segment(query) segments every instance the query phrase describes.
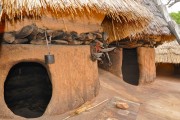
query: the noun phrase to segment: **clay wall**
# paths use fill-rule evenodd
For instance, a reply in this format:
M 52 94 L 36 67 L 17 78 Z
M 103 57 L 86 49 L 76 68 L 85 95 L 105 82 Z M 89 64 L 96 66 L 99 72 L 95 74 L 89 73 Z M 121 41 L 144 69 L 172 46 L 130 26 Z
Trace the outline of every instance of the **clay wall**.
M 13 114 L 7 106 L 4 100 L 4 83 L 9 71 L 12 67 L 14 65 L 20 62 L 36 62 L 40 63 L 46 67 L 50 77 L 52 84 L 52 97 L 48 106 L 44 114 L 45 115 L 57 115 L 73 109 L 78 107 L 87 101 L 97 96 L 99 89 L 98 71 L 97 66 L 97 62 L 91 61 L 90 56 L 90 46 L 67 46 L 55 45 L 51 46 L 51 52 L 55 57 L 55 63 L 48 65 L 44 64 L 44 55 L 47 54 L 47 49 L 45 45 L 11 45 L 5 44 L 1 46 L 0 55 L 0 112 L 0 118 L 13 118 L 18 116 Z

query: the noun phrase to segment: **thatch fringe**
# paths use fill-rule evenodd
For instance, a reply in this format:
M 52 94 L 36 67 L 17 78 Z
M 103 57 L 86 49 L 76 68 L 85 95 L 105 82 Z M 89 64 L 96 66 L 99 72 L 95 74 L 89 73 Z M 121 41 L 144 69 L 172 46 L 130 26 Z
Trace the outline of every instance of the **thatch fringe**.
M 143 30 L 145 26 L 147 26 L 149 22 L 150 22 L 152 18 L 152 14 L 144 7 L 138 2 L 136 2 L 140 0 L 3 0 L 1 1 L 2 9 L 2 10 L 0 18 L 3 19 L 8 20 L 13 22 L 14 20 L 19 19 L 21 20 L 26 17 L 35 18 L 39 18 L 44 15 L 50 14 L 54 17 L 71 16 L 72 18 L 77 16 L 81 16 L 85 14 L 89 17 L 94 17 L 94 13 L 98 14 L 96 13 L 102 14 L 108 16 L 105 20 L 102 25 L 104 29 L 108 33 L 110 37 L 109 42 L 115 41 L 126 37 L 130 35 L 134 35 L 137 32 L 139 32 Z
M 108 42 L 111 43 L 111 42 L 120 40 L 125 38 L 129 36 L 130 38 L 136 34 L 136 33 L 140 32 L 147 26 L 150 21 L 150 20 L 144 18 L 144 19 L 139 18 L 139 19 L 128 21 L 124 21 L 122 18 L 121 22 L 118 22 L 110 18 L 105 18 L 105 19 L 102 24 L 103 28 L 105 32 L 109 33 L 110 36 L 109 37 Z M 151 17 L 152 16 L 148 17 L 151 18 Z
M 157 64 L 158 63 L 172 63 L 179 64 L 180 62 L 180 46 L 176 40 L 172 42 L 167 43 L 169 42 L 164 43 L 163 45 L 159 46 L 156 48 L 155 49 L 156 55 L 155 59 Z
M 21 17 L 25 15 L 27 16 L 31 16 L 35 17 L 40 16 L 46 11 L 52 11 L 53 13 L 57 13 L 57 15 L 60 13 L 67 12 L 73 16 L 77 15 L 77 13 L 85 11 L 88 11 L 89 13 L 93 12 L 102 13 L 112 17 L 115 20 L 120 20 L 120 19 L 119 15 L 123 17 L 128 21 L 132 20 L 138 18 L 136 17 L 144 18 L 144 16 L 148 17 L 149 16 L 147 13 L 146 9 L 141 6 L 136 2 L 133 0 L 2 0 L 2 12 L 3 17 L 5 17 L 9 19 L 13 19 L 16 17 Z
M 134 9 L 136 12 L 132 14 L 132 11 L 126 12 L 125 15 L 126 13 L 125 17 L 123 12 L 122 11 L 119 15 L 120 21 L 116 21 L 116 20 L 109 18 L 111 17 L 106 17 L 102 24 L 104 31 L 110 34 L 110 37 L 108 42 L 111 43 L 111 42 L 120 40 L 125 38 L 129 36 L 135 36 L 137 32 L 138 33 L 139 33 L 144 30 L 151 21 L 152 17 L 152 13 L 148 12 L 150 11 L 145 8 L 145 7 L 140 4 L 139 0 L 134 0 L 136 1 L 133 1 L 136 8 Z

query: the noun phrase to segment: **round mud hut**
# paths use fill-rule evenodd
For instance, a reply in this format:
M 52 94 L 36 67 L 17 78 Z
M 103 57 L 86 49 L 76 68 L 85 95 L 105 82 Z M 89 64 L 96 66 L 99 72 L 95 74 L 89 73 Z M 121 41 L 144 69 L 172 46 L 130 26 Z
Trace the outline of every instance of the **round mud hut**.
M 169 42 L 167 42 L 161 45 L 156 48 L 155 49 L 155 58 L 157 75 L 168 75 L 172 76 L 175 75 L 179 75 L 180 73 L 180 46 L 176 40 L 175 41 Z
M 0 51 L 0 113 L 0 119 L 12 119 L 35 118 L 43 116 L 55 116 L 77 108 L 86 102 L 91 100 L 98 95 L 99 88 L 98 69 L 96 60 L 100 58 L 96 57 L 95 61 L 91 59 L 92 55 L 92 49 L 97 48 L 98 48 L 97 44 L 105 43 L 112 36 L 117 36 L 116 30 L 116 25 L 122 25 L 121 29 L 123 29 L 121 36 L 124 38 L 130 35 L 130 32 L 124 32 L 127 31 L 141 30 L 150 23 L 149 11 L 134 0 L 103 0 L 99 1 L 89 0 L 68 0 L 64 1 L 60 0 L 35 0 L 31 2 L 28 0 L 4 0 L 0 2 L 0 16 L 1 20 L 0 27 L 1 38 Z M 109 29 L 107 25 L 106 20 L 111 23 L 110 26 L 114 28 L 113 32 L 105 31 Z M 95 52 L 100 52 L 96 49 L 95 49 Z M 103 21 L 105 26 L 102 25 Z
M 155 51 L 154 48 L 166 41 L 171 41 L 175 39 L 175 35 L 171 32 L 173 32 L 173 30 L 169 28 L 171 27 L 168 20 L 165 18 L 169 18 L 169 16 L 166 9 L 161 9 L 165 7 L 164 6 L 161 2 L 159 2 L 152 0 L 141 0 L 140 3 L 145 7 L 152 13 L 153 13 L 152 20 L 149 25 L 139 32 L 131 32 L 130 36 L 129 36 L 125 38 L 118 37 L 122 39 L 119 39 L 113 38 L 114 42 L 110 42 L 110 46 L 117 46 L 117 48 L 115 52 L 114 51 L 109 53 L 109 58 L 111 61 L 112 65 L 110 66 L 107 65 L 108 60 L 102 64 L 98 65 L 102 68 L 108 71 L 109 71 L 119 77 L 123 77 L 121 78 L 128 83 L 135 85 L 145 84 L 150 83 L 154 81 L 156 77 L 155 55 Z M 121 32 L 120 32 L 115 35 L 120 35 L 121 37 Z M 172 23 L 172 21 L 169 22 Z

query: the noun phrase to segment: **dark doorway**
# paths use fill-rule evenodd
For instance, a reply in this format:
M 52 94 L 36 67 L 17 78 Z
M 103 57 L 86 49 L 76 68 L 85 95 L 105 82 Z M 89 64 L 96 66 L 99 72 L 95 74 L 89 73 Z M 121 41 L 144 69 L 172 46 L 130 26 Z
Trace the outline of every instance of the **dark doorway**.
M 38 63 L 30 62 L 22 62 L 12 67 L 8 75 L 4 85 L 4 93 L 5 101 L 10 110 L 15 114 L 26 118 L 36 118 L 42 116 L 46 109 L 47 105 L 48 105 L 52 95 L 52 86 L 47 72 L 45 67 Z
M 135 49 L 123 49 L 123 55 L 122 68 L 123 80 L 130 84 L 134 85 L 138 85 L 139 81 L 139 67 L 137 55 L 137 50 Z

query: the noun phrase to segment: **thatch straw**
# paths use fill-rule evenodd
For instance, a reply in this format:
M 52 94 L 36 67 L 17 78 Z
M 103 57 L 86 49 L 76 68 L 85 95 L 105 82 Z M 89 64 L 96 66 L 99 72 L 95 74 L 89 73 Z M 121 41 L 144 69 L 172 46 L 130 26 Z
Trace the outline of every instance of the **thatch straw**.
M 142 0 L 142 4 L 147 8 L 154 14 L 153 19 L 151 23 L 149 25 L 144 31 L 137 34 L 135 38 L 138 39 L 148 39 L 153 37 L 154 38 L 160 38 L 161 42 L 167 41 L 171 41 L 175 39 L 175 36 L 173 35 L 168 27 L 168 24 L 164 18 L 164 17 L 161 13 L 156 4 L 154 1 L 155 0 Z
M 10 19 L 12 19 L 17 16 L 21 16 L 25 15 L 32 16 L 38 16 L 45 12 L 43 11 L 48 9 L 54 12 L 54 13 L 58 13 L 59 11 L 64 12 L 62 11 L 67 11 L 71 14 L 76 15 L 77 11 L 82 11 L 86 10 L 90 12 L 92 11 L 96 11 L 98 13 L 102 13 L 107 14 L 115 19 L 119 19 L 119 14 L 121 14 L 121 16 L 127 17 L 127 15 L 131 15 L 131 18 L 136 17 L 143 17 L 142 13 L 145 14 L 147 13 L 145 11 L 144 13 L 141 11 L 145 9 L 143 7 L 143 9 L 133 0 L 2 0 L 2 13 Z M 129 12 L 133 12 L 132 14 Z
M 0 4 L 2 5 L 2 10 L 0 18 L 2 19 L 11 20 L 17 19 L 22 19 L 25 17 L 29 17 L 34 18 L 39 17 L 46 14 L 48 12 L 52 13 L 55 17 L 61 16 L 64 12 L 69 15 L 73 17 L 75 17 L 81 13 L 82 14 L 89 14 L 86 16 L 92 17 L 94 16 L 89 16 L 94 13 L 94 12 L 103 14 L 107 16 L 108 17 L 107 21 L 105 20 L 103 24 L 104 30 L 110 34 L 110 41 L 121 39 L 140 31 L 146 26 L 147 26 L 151 19 L 151 13 L 144 7 L 137 2 L 138 0 L 2 0 Z M 111 19 L 109 22 L 109 18 Z
M 106 17 L 103 22 L 102 25 L 104 29 L 105 32 L 109 33 L 109 37 L 108 42 L 110 43 L 114 41 L 117 41 L 125 38 L 129 36 L 132 36 L 141 31 L 148 25 L 149 21 L 148 19 L 152 17 L 148 17 L 146 20 L 146 17 L 132 20 L 128 21 L 126 21 L 122 19 L 121 22 L 118 22 L 110 18 L 108 18 Z
M 110 35 L 109 43 L 115 41 L 125 38 L 128 36 L 134 35 L 138 32 L 140 32 L 148 25 L 152 18 L 152 14 L 144 7 L 138 2 L 135 2 L 140 0 L 133 1 L 135 0 L 131 0 L 127 6 L 128 8 L 132 8 L 130 10 L 126 8 L 127 12 L 122 11 L 119 15 L 119 17 L 121 21 L 120 22 L 112 19 L 110 17 L 106 17 L 102 24 L 103 27 L 105 31 L 109 33 Z M 131 6 L 132 5 L 134 6 Z
M 155 59 L 157 63 L 172 63 L 179 64 L 180 62 L 180 46 L 177 41 L 173 41 L 168 43 L 167 42 L 162 45 L 157 47 L 158 48 L 155 48 L 156 55 Z

